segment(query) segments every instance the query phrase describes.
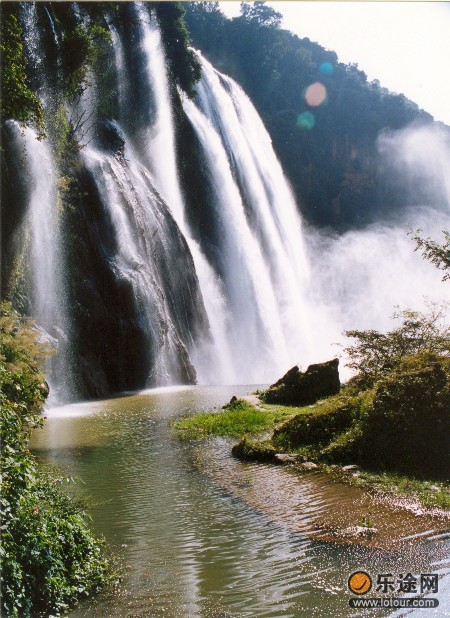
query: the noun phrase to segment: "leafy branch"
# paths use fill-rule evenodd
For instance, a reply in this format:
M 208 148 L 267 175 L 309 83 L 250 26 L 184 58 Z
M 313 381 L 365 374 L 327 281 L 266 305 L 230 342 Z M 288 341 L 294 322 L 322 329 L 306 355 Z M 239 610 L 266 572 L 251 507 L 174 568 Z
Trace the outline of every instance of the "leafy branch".
M 355 340 L 353 344 L 342 348 L 348 359 L 347 366 L 356 371 L 358 383 L 367 388 L 372 387 L 376 381 L 398 368 L 407 358 L 415 355 L 430 356 L 450 356 L 450 328 L 446 322 L 446 317 L 450 306 L 448 302 L 437 303 L 428 302 L 428 314 L 407 309 L 403 310 L 396 309 L 391 318 L 403 320 L 399 327 L 385 333 L 374 330 L 353 330 L 345 331 L 345 335 Z
M 421 229 L 409 232 L 409 234 L 416 243 L 415 251 L 420 250 L 424 258 L 428 260 L 439 269 L 445 271 L 442 281 L 450 280 L 450 232 L 443 230 L 445 242 L 442 245 L 430 238 L 423 238 L 420 236 Z

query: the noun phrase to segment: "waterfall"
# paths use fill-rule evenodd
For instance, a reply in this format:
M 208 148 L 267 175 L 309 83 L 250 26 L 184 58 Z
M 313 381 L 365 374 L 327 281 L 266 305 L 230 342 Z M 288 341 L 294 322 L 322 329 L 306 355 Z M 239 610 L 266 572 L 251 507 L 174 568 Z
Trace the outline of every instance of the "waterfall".
M 255 383 L 269 381 L 296 361 L 308 340 L 308 317 L 304 297 L 308 276 L 300 219 L 290 190 L 261 119 L 241 88 L 202 59 L 203 76 L 195 103 L 180 93 L 183 109 L 199 142 L 209 193 L 205 203 L 218 231 L 213 249 L 207 237 L 192 228 L 192 219 L 178 167 L 177 130 L 161 35 L 154 15 L 143 2 L 121 7 L 123 21 L 111 12 L 106 17 L 113 40 L 117 96 L 117 115 L 113 121 L 102 118 L 95 74 L 91 74 L 83 93 L 67 117 L 92 119 L 78 137 L 81 148 L 74 178 L 78 192 L 77 213 L 62 218 L 57 206 L 57 173 L 49 141 L 38 141 L 29 129 L 25 133 L 31 188 L 28 206 L 31 234 L 32 310 L 40 326 L 58 340 L 59 348 L 55 390 L 62 399 L 73 398 L 73 389 L 61 376 L 74 374 L 73 382 L 86 385 L 81 393 L 100 395 L 122 389 L 199 381 L 203 383 Z M 22 8 L 27 50 L 35 68 L 33 77 L 47 113 L 52 114 L 56 99 L 52 89 L 61 87 L 61 52 L 57 29 L 47 6 L 39 19 L 36 3 Z M 77 242 L 67 265 L 60 221 L 75 225 Z M 52 50 L 48 60 L 38 20 L 46 19 Z M 83 28 L 89 24 L 81 6 L 74 5 L 72 12 Z M 67 306 L 67 288 L 71 289 L 70 312 Z M 103 343 L 100 332 L 105 332 L 107 338 Z
M 148 171 L 150 182 L 169 208 L 172 216 L 189 247 L 202 295 L 202 302 L 209 322 L 209 332 L 205 332 L 195 341 L 191 338 L 188 349 L 196 368 L 199 381 L 213 383 L 224 382 L 229 383 L 234 380 L 231 351 L 228 343 L 226 309 L 219 279 L 206 259 L 199 245 L 193 237 L 186 220 L 186 208 L 179 180 L 175 142 L 175 129 L 165 60 L 160 33 L 156 23 L 142 4 L 136 4 L 137 29 L 140 34 L 140 45 L 137 51 L 143 58 L 143 68 L 140 86 L 146 95 L 142 98 L 146 105 L 153 104 L 153 113 L 138 108 L 138 116 L 145 119 L 137 131 L 133 129 L 133 119 L 129 118 L 128 92 L 122 85 L 128 82 L 134 88 L 133 73 L 126 63 L 125 45 L 112 22 L 110 25 L 114 40 L 116 67 L 119 78 L 119 91 L 120 125 L 127 134 L 125 160 L 139 160 L 139 164 Z
M 71 21 L 88 34 L 91 14 L 80 4 L 70 4 L 63 20 L 51 4 L 23 3 L 19 9 L 32 88 L 41 98 L 50 138 L 39 141 L 31 128 L 20 130 L 12 120 L 5 123 L 4 175 L 5 209 L 8 213 L 7 264 L 12 269 L 5 279 L 23 308 L 29 307 L 42 332 L 58 348 L 49 377 L 53 401 L 105 396 L 118 391 L 181 383 L 268 383 L 297 363 L 321 362 L 335 352 L 331 346 L 346 327 L 389 329 L 387 316 L 396 302 L 413 307 L 420 287 L 439 293 L 440 274 L 411 251 L 404 228 L 383 226 L 333 239 L 303 228 L 297 205 L 260 116 L 241 87 L 198 55 L 203 70 L 194 100 L 175 90 L 167 64 L 161 32 L 151 3 L 121 3 L 104 14 L 113 41 L 104 75 L 92 67 L 79 97 L 69 107 L 64 90 L 65 59 L 64 32 Z M 380 137 L 379 148 L 396 161 L 395 171 L 413 165 L 425 172 L 433 180 L 437 165 L 427 167 L 422 135 L 416 145 L 414 134 Z M 77 142 L 71 144 L 69 161 L 61 160 L 59 121 L 71 123 Z M 448 198 L 448 184 L 442 183 L 436 199 Z
M 215 70 L 206 60 L 202 59 L 203 78 L 197 88 L 199 93 L 196 104 L 184 97 L 183 102 L 185 111 L 195 130 L 202 147 L 209 173 L 213 196 L 211 202 L 214 218 L 221 230 L 220 269 L 223 273 L 225 294 L 229 314 L 228 335 L 234 358 L 235 379 L 247 382 L 268 381 L 291 364 L 310 346 L 308 330 L 309 310 L 305 300 L 306 287 L 308 283 L 308 268 L 303 243 L 301 223 L 292 194 L 272 147 L 270 138 L 260 118 L 247 96 L 234 81 Z
M 70 336 L 70 328 L 66 315 L 62 244 L 56 190 L 56 172 L 49 143 L 45 141 L 39 141 L 34 131 L 30 128 L 20 129 L 15 122 L 9 121 L 6 127 L 14 150 L 24 163 L 26 174 L 20 181 L 26 186 L 28 206 L 24 227 L 26 231 L 22 236 L 22 243 L 28 255 L 29 271 L 29 299 L 31 311 L 42 339 L 48 342 L 57 354 L 50 362 L 48 380 L 51 390 L 50 403 L 63 399 L 70 399 L 73 394 L 68 344 Z

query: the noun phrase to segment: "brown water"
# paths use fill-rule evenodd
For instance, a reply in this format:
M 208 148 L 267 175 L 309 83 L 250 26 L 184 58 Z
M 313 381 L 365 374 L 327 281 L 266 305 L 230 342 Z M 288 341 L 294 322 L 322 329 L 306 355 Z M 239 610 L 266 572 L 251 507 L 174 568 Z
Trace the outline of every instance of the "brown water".
M 415 500 L 401 501 L 372 494 L 359 488 L 343 482 L 341 478 L 322 473 L 318 470 L 305 470 L 302 464 L 281 466 L 276 464 L 241 462 L 230 456 L 231 442 L 223 439 L 214 439 L 195 447 L 195 460 L 199 469 L 214 479 L 221 487 L 243 499 L 246 503 L 267 514 L 276 522 L 294 531 L 322 540 L 331 540 L 342 543 L 355 543 L 388 551 L 417 551 L 417 537 L 423 539 L 440 534 L 446 535 L 450 529 L 450 514 L 437 509 L 426 511 Z
M 338 504 L 335 492 L 321 479 L 308 476 L 302 491 L 298 491 L 290 512 L 296 522 L 282 509 L 282 495 L 286 494 L 292 471 L 239 464 L 228 457 L 229 445 L 221 439 L 199 449 L 179 442 L 168 425 L 168 418 L 221 406 L 233 396 L 249 393 L 249 387 L 191 387 L 157 390 L 104 401 L 76 404 L 49 411 L 45 429 L 37 433 L 31 447 L 41 460 L 57 464 L 72 476 L 80 478 L 79 491 L 93 500 L 89 509 L 96 531 L 103 534 L 120 557 L 124 568 L 124 579 L 119 593 L 98 597 L 72 613 L 71 618 L 206 617 L 345 617 L 366 615 L 349 607 L 348 577 L 353 571 L 362 569 L 376 578 L 378 574 L 431 573 L 445 574 L 448 570 L 448 536 L 430 528 L 392 550 L 324 542 L 306 536 L 329 505 Z M 442 598 L 439 610 L 423 610 L 425 616 L 446 616 Z M 375 615 L 384 617 L 384 611 L 376 610 Z M 261 508 L 272 501 L 274 508 Z M 275 479 L 281 479 L 282 493 Z

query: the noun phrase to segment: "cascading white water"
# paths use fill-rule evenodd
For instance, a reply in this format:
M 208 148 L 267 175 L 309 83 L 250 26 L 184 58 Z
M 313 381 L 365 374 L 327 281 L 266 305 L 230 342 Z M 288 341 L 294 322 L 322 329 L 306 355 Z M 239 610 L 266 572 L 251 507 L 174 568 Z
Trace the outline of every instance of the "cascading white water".
M 99 191 L 108 209 L 115 232 L 117 245 L 115 254 L 111 258 L 110 264 L 118 279 L 123 279 L 129 282 L 133 289 L 138 313 L 144 329 L 149 335 L 157 353 L 152 360 L 149 383 L 163 385 L 170 384 L 180 378 L 175 360 L 177 356 L 176 345 L 181 345 L 172 319 L 167 296 L 154 256 L 154 237 L 163 238 L 167 236 L 167 232 L 164 228 L 168 214 L 152 187 L 148 174 L 129 147 L 124 162 L 108 154 L 98 152 L 93 147 L 87 147 L 83 156 L 84 163 L 93 175 Z M 170 247 L 167 246 L 164 259 L 170 261 Z
M 256 111 L 242 89 L 231 79 L 218 73 L 208 62 L 202 59 L 203 78 L 198 86 L 198 106 L 184 97 L 184 108 L 196 132 L 204 152 L 214 192 L 214 217 L 222 231 L 222 245 L 220 249 L 226 299 L 230 315 L 229 336 L 237 378 L 248 382 L 269 380 L 295 362 L 304 348 L 308 346 L 309 334 L 307 330 L 309 311 L 305 296 L 308 279 L 308 268 L 303 246 L 301 223 L 293 197 L 272 147 L 271 141 Z
M 30 274 L 31 283 L 30 298 L 32 313 L 38 327 L 42 332 L 42 338 L 50 343 L 56 352 L 48 378 L 51 389 L 50 403 L 63 399 L 69 399 L 72 393 L 71 373 L 69 368 L 68 351 L 69 326 L 66 317 L 64 301 L 64 285 L 62 247 L 56 191 L 56 172 L 50 146 L 47 141 L 38 140 L 36 133 L 30 128 L 21 129 L 10 121 L 10 128 L 15 140 L 17 150 L 25 157 L 27 173 L 28 198 L 27 229 L 28 229 Z
M 384 259 L 388 246 L 394 246 L 403 231 L 378 229 L 325 241 L 310 230 L 306 239 L 298 210 L 263 123 L 242 88 L 202 59 L 203 78 L 197 86 L 198 96 L 194 102 L 180 93 L 184 110 L 197 139 L 192 151 L 206 185 L 199 188 L 199 212 L 189 212 L 180 181 L 176 147 L 176 129 L 165 59 L 158 23 L 144 4 L 129 4 L 123 24 L 108 15 L 116 64 L 118 111 L 114 121 L 102 118 L 94 74 L 72 114 L 76 118 L 93 117 L 77 134 L 80 145 L 78 237 L 88 230 L 89 240 L 80 244 L 94 257 L 91 272 L 69 273 L 78 278 L 70 290 L 81 291 L 81 311 L 95 319 L 115 338 L 111 348 L 86 344 L 76 351 L 80 378 L 102 383 L 98 392 L 93 386 L 88 394 L 127 387 L 128 357 L 140 374 L 135 384 L 162 385 L 194 381 L 196 375 L 201 383 L 270 383 L 296 362 L 304 365 L 330 358 L 336 352 L 331 346 L 344 328 L 360 327 L 355 321 L 377 306 L 377 314 L 364 322 L 361 327 L 385 328 L 391 308 L 396 303 L 399 290 L 406 289 L 400 301 L 417 296 L 415 287 L 425 287 L 424 281 L 439 285 L 439 275 L 417 255 L 418 286 L 405 264 L 408 260 L 408 239 L 399 244 L 393 259 Z M 72 312 L 73 330 L 67 317 L 62 236 L 55 189 L 57 173 L 48 142 L 39 142 L 28 129 L 23 138 L 28 156 L 30 244 L 33 312 L 42 327 L 58 340 L 59 352 L 53 379 L 64 399 L 70 398 L 70 339 L 83 333 L 79 307 Z M 36 5 L 23 9 L 28 54 L 36 63 L 40 93 L 45 106 L 52 106 L 52 86 L 47 81 L 36 19 Z M 110 355 L 126 355 L 135 344 L 137 352 L 109 367 Z M 382 279 L 392 281 L 391 290 L 376 291 L 382 284 L 375 274 L 383 272 Z M 75 14 L 86 28 L 88 18 L 78 7 Z M 50 24 L 55 46 L 59 52 L 58 31 Z M 357 257 L 346 257 L 352 247 L 358 247 Z M 361 254 L 368 256 L 366 262 L 355 269 Z M 55 72 L 61 64 L 56 53 Z M 110 295 L 101 288 L 112 285 Z
M 189 351 L 195 365 L 199 381 L 213 383 L 231 383 L 236 380 L 233 368 L 232 354 L 227 337 L 228 322 L 224 296 L 219 279 L 206 259 L 198 243 L 194 240 L 186 221 L 185 205 L 179 181 L 175 144 L 175 131 L 166 66 L 160 32 L 156 23 L 142 4 L 137 4 L 136 8 L 142 37 L 141 50 L 145 57 L 148 92 L 152 94 L 155 116 L 152 123 L 140 129 L 139 138 L 133 142 L 134 152 L 150 172 L 153 185 L 168 205 L 173 216 L 189 247 L 199 282 L 210 327 L 210 337 L 206 332 L 203 340 L 191 346 Z M 119 74 L 123 74 L 125 67 L 123 48 L 120 38 L 112 25 L 115 44 L 116 68 Z M 127 93 L 123 88 L 119 88 L 119 107 L 125 116 Z M 126 159 L 130 156 L 127 150 Z M 128 138 L 127 143 L 133 141 Z
M 50 387 L 49 403 L 71 399 L 74 393 L 70 357 L 70 325 L 67 315 L 64 267 L 64 257 L 61 224 L 61 213 L 58 205 L 57 184 L 58 174 L 49 140 L 40 138 L 30 127 L 16 131 L 16 140 L 21 143 L 26 154 L 28 177 L 25 181 L 29 187 L 28 221 L 30 244 L 30 271 L 32 284 L 31 297 L 32 313 L 39 327 L 45 331 L 44 337 L 49 338 L 56 349 L 56 353 L 51 362 L 51 369 L 48 376 Z M 32 62 L 34 75 L 38 83 L 39 94 L 46 116 L 54 103 L 52 93 L 44 61 L 43 45 L 37 17 L 37 8 L 35 3 L 29 3 L 21 6 L 21 16 L 28 55 Z M 45 9 L 50 25 L 55 45 L 59 48 L 59 43 L 53 23 L 47 9 Z M 56 64 L 57 72 L 61 66 L 60 57 L 58 53 Z

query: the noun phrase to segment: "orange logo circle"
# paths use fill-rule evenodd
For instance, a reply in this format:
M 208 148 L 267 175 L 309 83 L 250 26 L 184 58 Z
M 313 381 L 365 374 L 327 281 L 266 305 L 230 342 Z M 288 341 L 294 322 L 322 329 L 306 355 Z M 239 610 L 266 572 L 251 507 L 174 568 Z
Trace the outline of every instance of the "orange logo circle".
M 363 571 L 358 571 L 351 574 L 348 581 L 348 586 L 351 592 L 355 594 L 360 595 L 365 594 L 369 592 L 372 586 L 372 582 L 371 578 L 369 574 Z

